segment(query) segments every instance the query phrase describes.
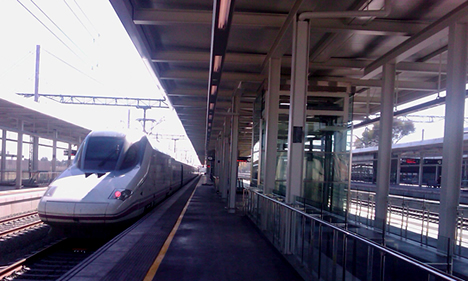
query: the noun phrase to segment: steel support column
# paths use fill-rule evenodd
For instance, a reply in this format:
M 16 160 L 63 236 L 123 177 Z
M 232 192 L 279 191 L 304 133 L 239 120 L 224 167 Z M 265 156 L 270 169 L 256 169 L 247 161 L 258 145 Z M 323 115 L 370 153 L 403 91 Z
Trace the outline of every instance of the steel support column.
M 260 119 L 259 122 L 259 151 L 258 155 L 259 159 L 258 158 L 257 177 L 257 186 L 259 187 L 263 187 L 263 183 L 264 179 L 262 177 L 262 171 L 264 163 L 263 164 L 264 159 L 263 145 L 263 119 Z M 266 191 L 264 190 L 266 189 L 262 188 L 264 192 Z
M 447 85 L 445 123 L 444 133 L 442 173 L 441 183 L 439 224 L 438 241 L 438 249 L 444 252 L 448 252 L 447 244 L 455 245 L 454 241 L 455 237 L 457 216 L 457 210 L 459 203 L 461 180 L 463 148 L 464 114 L 466 79 L 467 70 L 466 65 L 468 44 L 467 43 L 467 25 L 464 23 L 456 23 L 449 26 L 448 60 L 447 75 Z
M 289 116 L 287 166 L 286 199 L 286 203 L 290 204 L 294 203 L 296 196 L 302 196 L 303 176 L 304 148 L 304 134 L 306 114 L 308 78 L 309 26 L 309 21 L 295 21 L 294 27 L 293 40 L 292 69 Z
M 397 159 L 396 176 L 396 184 L 399 185 L 400 183 L 401 164 L 401 154 L 399 154 L 401 153 L 397 154 Z
M 264 174 L 265 179 L 264 188 L 264 194 L 270 194 L 275 188 L 276 169 L 277 157 L 278 130 L 279 100 L 280 83 L 281 67 L 281 59 L 275 58 L 270 59 L 268 85 L 268 90 L 265 97 L 266 125 L 265 157 Z
M 4 128 L 2 131 L 2 142 L 1 161 L 1 180 L 2 182 L 6 180 L 6 148 L 7 136 L 7 132 Z
M 225 129 L 223 128 L 220 135 L 220 142 L 219 161 L 220 159 L 219 168 L 219 173 L 218 188 L 217 188 L 219 193 L 221 196 L 222 198 L 223 190 L 223 185 L 225 181 L 224 168 L 225 164 L 224 153 L 225 152 L 224 145 L 225 145 L 224 132 Z
M 217 148 L 215 152 L 215 157 L 214 161 L 215 171 L 214 176 L 219 179 L 217 183 L 216 182 L 214 183 L 216 192 L 220 192 L 220 186 L 219 188 L 220 179 L 222 174 L 223 166 L 223 159 L 222 161 L 223 153 L 223 135 L 222 133 L 218 136 L 217 141 L 217 145 L 216 143 Z
M 72 144 L 70 143 L 68 143 L 68 149 L 67 162 L 67 166 L 70 166 L 72 163 Z
M 224 136 L 223 145 L 223 171 L 222 184 L 220 184 L 221 189 L 221 193 L 222 199 L 227 199 L 227 192 L 229 185 L 229 169 L 230 165 L 229 161 L 230 157 L 229 158 L 230 150 L 230 140 L 229 136 L 230 124 L 230 117 L 225 117 L 224 131 L 223 138 Z
M 250 169 L 250 181 L 251 187 L 254 177 L 254 162 L 255 142 L 255 138 L 254 125 L 252 125 L 253 129 L 252 127 L 251 144 L 251 152 Z
M 22 171 L 23 141 L 23 133 L 24 123 L 23 121 L 19 121 L 19 127 L 18 125 L 19 130 L 17 136 L 17 152 L 16 171 L 16 175 L 15 188 L 19 189 L 20 188 L 22 187 Z
M 39 137 L 35 136 L 32 136 L 32 147 L 33 145 L 32 152 L 32 170 L 34 171 L 38 171 L 39 169 Z M 71 149 L 68 157 L 71 159 Z M 71 161 L 70 162 L 69 160 L 68 165 L 71 165 Z
M 236 203 L 236 195 L 238 172 L 238 165 L 237 161 L 238 157 L 238 146 L 239 124 L 239 115 L 240 95 L 238 92 L 233 98 L 233 108 L 232 112 L 234 113 L 232 117 L 231 135 L 231 139 L 230 176 L 230 187 L 228 205 L 228 213 L 235 213 Z
M 394 94 L 395 76 L 395 64 L 385 64 L 383 68 L 383 81 L 381 105 L 380 133 L 378 157 L 377 176 L 376 208 L 375 219 L 375 227 L 384 230 L 387 216 L 387 209 L 389 190 L 390 179 L 391 159 L 392 137 L 393 115 Z
M 419 187 L 421 187 L 423 182 L 423 172 L 424 156 L 424 152 L 420 152 L 420 160 L 418 172 L 418 183 Z
M 56 171 L 57 152 L 57 144 L 58 132 L 56 131 L 54 131 L 54 135 L 52 149 L 52 155 L 51 168 L 53 173 L 57 172 Z

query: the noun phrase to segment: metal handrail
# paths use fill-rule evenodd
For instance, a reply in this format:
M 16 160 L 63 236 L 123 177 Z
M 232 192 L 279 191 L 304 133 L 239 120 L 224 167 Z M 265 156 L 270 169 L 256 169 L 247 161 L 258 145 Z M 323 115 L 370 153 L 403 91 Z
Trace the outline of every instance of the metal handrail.
M 438 200 L 432 200 L 408 197 L 400 195 L 389 195 L 387 230 L 389 232 L 414 241 L 434 247 L 438 230 L 431 225 L 437 224 L 439 219 L 439 207 L 440 205 Z M 455 238 L 455 245 L 456 249 L 455 254 L 461 257 L 467 257 L 466 245 L 467 243 L 465 230 L 468 229 L 468 217 L 464 214 L 468 214 L 468 205 L 460 204 L 458 208 L 457 225 L 457 234 Z M 354 212 L 349 212 L 354 216 L 356 221 L 369 226 L 369 221 L 360 215 L 361 208 L 368 208 L 371 212 L 373 208 L 370 204 L 374 201 L 371 197 L 375 196 L 375 192 L 369 191 L 364 191 L 350 190 L 351 194 L 350 202 L 356 205 Z M 401 215 L 401 224 L 398 235 L 395 231 L 399 228 L 390 222 L 394 213 Z M 408 228 L 408 219 L 415 219 L 420 220 L 419 231 L 415 227 L 414 223 L 411 231 Z M 394 226 L 396 229 L 391 230 Z
M 442 271 L 435 268 L 429 266 L 415 259 L 400 253 L 392 249 L 388 248 L 376 243 L 373 241 L 349 231 L 336 226 L 304 212 L 284 203 L 278 201 L 266 195 L 260 193 L 254 190 L 247 189 L 248 191 L 253 193 L 262 198 L 267 199 L 273 203 L 277 204 L 286 209 L 293 212 L 297 213 L 314 221 L 322 225 L 330 228 L 346 236 L 361 242 L 375 248 L 377 250 L 390 255 L 422 270 L 432 275 L 443 279 L 444 280 L 450 280 L 459 281 L 464 280 L 457 277 L 448 275 Z

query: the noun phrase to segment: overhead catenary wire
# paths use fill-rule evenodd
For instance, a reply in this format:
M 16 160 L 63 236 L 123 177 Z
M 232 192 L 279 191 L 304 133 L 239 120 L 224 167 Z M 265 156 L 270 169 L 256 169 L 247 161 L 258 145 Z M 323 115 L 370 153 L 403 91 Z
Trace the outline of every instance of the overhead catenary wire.
M 75 12 L 67 2 L 68 1 L 64 0 L 63 1 L 75 17 L 83 27 L 86 31 L 91 37 L 93 40 L 94 43 L 96 39 L 94 36 L 89 30 L 86 26 L 81 20 Z M 82 12 L 81 8 L 80 9 Z
M 52 24 L 68 39 L 82 54 L 86 56 L 86 54 L 63 30 L 46 14 L 34 1 L 35 0 L 30 0 L 37 8 Z
M 18 60 L 12 65 L 2 73 L 0 75 L 0 80 L 14 69 L 17 67 L 30 56 L 35 52 L 31 50 L 30 51 Z
M 76 0 L 73 0 L 75 4 L 86 19 L 91 27 L 92 27 L 97 35 L 97 37 L 100 37 L 100 33 L 96 28 L 92 22 L 88 17 Z
M 61 62 L 65 64 L 75 70 L 82 74 L 101 85 L 102 86 L 115 92 L 121 92 L 117 89 L 109 86 L 110 85 L 105 84 L 92 76 L 74 66 L 63 59 L 45 49 L 44 51 Z
M 71 64 L 64 60 L 52 53 L 47 50 L 43 50 L 58 60 L 62 62 L 70 67 L 75 70 L 91 79 L 96 82 L 102 85 L 102 86 L 109 87 L 105 85 L 105 84 L 93 77 L 88 74 L 77 68 Z M 113 90 L 115 90 L 114 88 Z
M 16 1 L 26 10 L 42 25 L 58 40 L 68 49 L 76 56 L 81 60 L 84 61 L 81 56 L 80 56 L 67 44 L 54 32 L 43 22 L 30 10 L 19 0 Z

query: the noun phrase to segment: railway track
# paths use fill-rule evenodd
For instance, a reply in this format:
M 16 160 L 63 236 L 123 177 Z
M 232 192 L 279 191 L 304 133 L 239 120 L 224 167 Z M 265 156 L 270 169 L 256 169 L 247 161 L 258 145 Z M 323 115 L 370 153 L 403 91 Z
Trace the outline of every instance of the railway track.
M 17 232 L 24 231 L 28 229 L 43 225 L 38 216 L 37 212 L 30 212 L 7 218 L 0 220 L 0 239 Z
M 389 204 L 388 209 L 389 213 L 393 215 L 405 216 L 409 218 L 420 219 L 433 223 L 438 224 L 439 222 L 439 215 L 437 211 L 431 211 L 431 204 L 434 206 L 439 204 L 433 201 L 414 198 L 411 198 L 411 203 L 408 198 L 402 199 L 398 196 L 390 195 L 389 198 L 395 200 L 395 204 Z M 375 192 L 366 192 L 358 191 L 358 192 L 367 194 L 359 198 L 351 198 L 351 203 L 356 205 L 358 210 L 360 207 L 372 209 L 375 207 L 373 202 L 365 198 L 369 198 L 369 194 L 375 196 Z M 458 219 L 458 227 L 468 231 L 468 218 L 461 216 Z
M 30 213 L 19 216 L 0 220 L 0 281 L 23 280 L 56 280 L 89 256 L 93 253 L 113 237 L 113 235 L 102 237 L 98 239 L 71 238 L 67 238 L 58 232 L 50 232 L 50 227 L 39 220 L 37 214 Z
M 49 246 L 37 253 L 0 270 L 0 280 L 15 280 L 19 281 L 24 280 L 56 280 L 90 255 L 102 245 L 105 241 L 88 241 L 72 239 L 64 239 Z

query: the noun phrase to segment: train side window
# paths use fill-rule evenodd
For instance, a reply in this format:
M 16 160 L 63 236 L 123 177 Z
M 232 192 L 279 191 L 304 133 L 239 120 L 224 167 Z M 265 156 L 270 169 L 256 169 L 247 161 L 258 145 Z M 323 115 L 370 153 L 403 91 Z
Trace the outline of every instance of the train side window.
M 120 168 L 122 170 L 130 168 L 136 165 L 138 161 L 139 147 L 139 143 L 134 143 L 136 144 L 131 145 L 127 151 L 127 152 Z

